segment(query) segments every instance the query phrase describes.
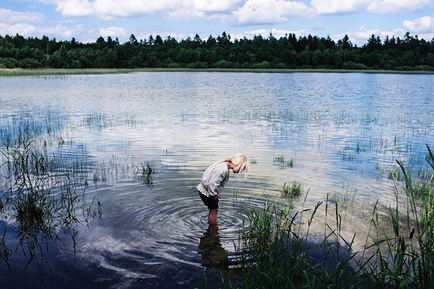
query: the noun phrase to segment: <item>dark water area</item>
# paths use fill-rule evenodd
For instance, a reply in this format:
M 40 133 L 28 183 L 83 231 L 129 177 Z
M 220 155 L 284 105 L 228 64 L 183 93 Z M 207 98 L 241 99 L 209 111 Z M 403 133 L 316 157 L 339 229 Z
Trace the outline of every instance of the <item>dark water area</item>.
M 3 152 L 29 139 L 33 150 L 42 152 L 54 160 L 49 166 L 51 187 L 56 181 L 66 183 L 82 193 L 80 206 L 75 207 L 77 222 L 66 231 L 59 224 L 54 232 L 58 239 L 47 239 L 41 232 L 34 239 L 21 235 L 15 207 L 6 204 L 10 185 L 6 165 L 1 168 L 0 195 L 4 205 L 0 213 L 0 288 L 200 288 L 206 275 L 207 287 L 218 287 L 221 273 L 212 266 L 227 258 L 229 270 L 237 267 L 237 247 L 241 230 L 248 225 L 247 212 L 252 208 L 262 208 L 266 199 L 284 205 L 290 201 L 281 193 L 282 185 L 296 182 L 302 185 L 302 196 L 292 203 L 294 210 L 311 209 L 319 202 L 339 203 L 344 219 L 341 234 L 349 236 L 367 231 L 372 210 L 378 200 L 379 214 L 386 214 L 387 208 L 396 202 L 396 186 L 391 176 L 397 172 L 396 159 L 411 168 L 414 179 L 424 179 L 428 170 L 426 143 L 434 148 L 433 75 L 308 73 L 277 74 L 227 73 L 144 72 L 135 74 L 4 78 L 0 78 L 0 148 Z M 248 177 L 232 175 L 222 193 L 219 215 L 219 229 L 215 230 L 207 224 L 207 210 L 194 190 L 204 170 L 215 161 L 238 153 L 246 154 L 252 163 Z M 323 233 L 326 212 L 323 205 L 318 211 L 320 218 L 311 225 L 312 245 L 319 241 Z M 83 210 L 89 206 L 102 209 L 99 217 L 92 218 Z M 54 197 L 62 195 L 62 188 L 56 186 L 50 193 Z M 5 164 L 8 157 L 3 153 L 0 157 L 0 163 Z M 315 258 L 323 258 L 320 251 Z

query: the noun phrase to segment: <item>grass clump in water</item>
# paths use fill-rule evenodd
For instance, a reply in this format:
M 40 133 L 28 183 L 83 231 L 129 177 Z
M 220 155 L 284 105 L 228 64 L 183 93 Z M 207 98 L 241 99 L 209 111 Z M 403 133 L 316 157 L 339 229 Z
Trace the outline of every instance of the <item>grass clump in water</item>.
M 284 166 L 291 167 L 291 169 L 294 165 L 294 161 L 292 157 L 288 162 L 287 160 L 286 162 L 285 157 L 284 155 L 281 155 L 274 157 L 273 162 L 278 164 L 280 166 Z
M 294 198 L 299 197 L 302 190 L 301 182 L 295 181 L 290 184 L 284 183 L 284 184 L 281 190 L 281 194 L 285 196 L 286 197 Z

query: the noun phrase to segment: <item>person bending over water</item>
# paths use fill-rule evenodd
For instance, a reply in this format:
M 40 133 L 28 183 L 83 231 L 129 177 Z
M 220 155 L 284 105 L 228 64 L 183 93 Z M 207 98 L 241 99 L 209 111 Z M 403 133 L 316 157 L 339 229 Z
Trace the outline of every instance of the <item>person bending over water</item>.
M 246 176 L 250 165 L 245 155 L 236 155 L 230 158 L 223 159 L 211 165 L 204 173 L 199 184 L 198 183 L 197 189 L 202 200 L 209 210 L 208 220 L 210 224 L 217 224 L 218 202 L 221 197 L 219 194 L 228 180 L 229 180 L 229 170 L 232 169 L 233 173 L 237 174 L 244 171 Z

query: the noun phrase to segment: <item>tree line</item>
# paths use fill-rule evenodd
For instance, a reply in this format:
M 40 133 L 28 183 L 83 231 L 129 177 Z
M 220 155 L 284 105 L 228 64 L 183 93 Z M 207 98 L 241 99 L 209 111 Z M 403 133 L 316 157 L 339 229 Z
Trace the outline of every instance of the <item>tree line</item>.
M 80 43 L 73 38 L 69 41 L 59 41 L 44 36 L 40 39 L 36 37 L 10 36 L 0 36 L 0 68 L 192 68 L 234 68 L 257 69 L 307 69 L 311 68 L 326 69 L 377 69 L 410 71 L 415 70 L 434 71 L 434 39 L 427 41 L 411 35 L 408 31 L 403 38 L 387 37 L 383 42 L 379 36 L 372 35 L 363 46 L 353 45 L 346 34 L 342 39 L 335 41 L 328 37 L 307 36 L 297 37 L 292 33 L 276 39 L 271 33 L 268 37 L 257 35 L 250 39 L 244 38 L 231 40 L 230 34 L 224 33 L 214 38 L 211 34 L 206 40 L 197 35 L 179 41 L 169 35 L 165 40 L 159 35 L 145 39 L 138 39 L 132 34 L 127 42 L 121 44 L 118 39 L 100 37 L 93 43 Z

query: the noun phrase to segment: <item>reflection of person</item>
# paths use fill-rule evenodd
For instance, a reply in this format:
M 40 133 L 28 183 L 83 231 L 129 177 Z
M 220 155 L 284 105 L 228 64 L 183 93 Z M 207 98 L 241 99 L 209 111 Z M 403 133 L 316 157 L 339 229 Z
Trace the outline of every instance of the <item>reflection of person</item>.
M 220 242 L 220 238 L 218 232 L 218 227 L 215 225 L 210 225 L 208 229 L 200 239 L 200 242 L 198 248 L 202 256 L 202 259 L 208 262 L 208 264 L 204 266 L 219 269 L 228 269 L 228 255 L 222 246 Z
M 197 187 L 197 189 L 202 200 L 209 210 L 208 220 L 210 224 L 217 224 L 218 202 L 221 197 L 219 194 L 228 180 L 229 180 L 229 169 L 232 169 L 233 173 L 239 173 L 243 171 L 247 174 L 249 167 L 249 163 L 246 156 L 242 155 L 238 155 L 228 158 L 219 161 L 210 166 L 204 173 L 200 183 Z

